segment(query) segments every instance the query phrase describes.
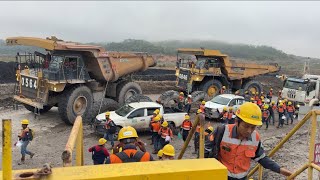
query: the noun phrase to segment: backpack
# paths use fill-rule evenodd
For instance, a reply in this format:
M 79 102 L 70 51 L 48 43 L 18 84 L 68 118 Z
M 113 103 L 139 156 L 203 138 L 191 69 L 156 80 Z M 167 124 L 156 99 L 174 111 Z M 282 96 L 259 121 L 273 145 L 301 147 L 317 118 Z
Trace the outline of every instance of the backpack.
M 133 156 L 132 153 L 129 157 L 125 152 L 120 152 L 116 154 L 115 155 L 124 163 L 136 162 L 140 162 L 141 159 L 145 153 L 140 151 L 137 151 Z
M 34 131 L 31 129 L 30 128 L 28 133 L 27 134 L 29 142 L 30 141 L 32 141 L 34 137 Z
M 111 120 L 108 125 L 109 125 L 110 129 L 109 127 L 108 131 L 110 134 L 115 134 L 116 132 L 117 127 L 113 120 Z

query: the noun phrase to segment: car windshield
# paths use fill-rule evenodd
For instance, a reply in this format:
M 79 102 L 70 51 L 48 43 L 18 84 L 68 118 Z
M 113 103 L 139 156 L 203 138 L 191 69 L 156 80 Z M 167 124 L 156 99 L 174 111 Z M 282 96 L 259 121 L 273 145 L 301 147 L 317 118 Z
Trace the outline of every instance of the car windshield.
M 134 108 L 129 105 L 124 105 L 126 106 L 123 106 L 114 112 L 120 116 L 124 117 L 125 116 L 133 110 Z
M 302 91 L 306 91 L 307 87 L 307 83 L 298 82 L 287 80 L 285 83 L 284 88 L 293 89 L 298 90 L 299 88 L 300 86 Z
M 227 98 L 221 96 L 218 96 L 214 97 L 211 101 L 211 102 L 223 105 L 228 105 L 228 104 L 230 100 L 231 99 Z

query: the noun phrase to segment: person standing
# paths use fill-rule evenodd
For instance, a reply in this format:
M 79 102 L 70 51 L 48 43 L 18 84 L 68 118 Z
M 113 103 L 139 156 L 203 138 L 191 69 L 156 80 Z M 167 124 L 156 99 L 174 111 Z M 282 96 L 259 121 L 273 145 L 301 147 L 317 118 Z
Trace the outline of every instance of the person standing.
M 185 93 L 181 92 L 179 93 L 178 104 L 178 109 L 183 110 L 184 106 L 185 99 L 184 94 Z
M 262 122 L 265 123 L 266 123 L 266 129 L 268 129 L 270 114 L 270 113 L 268 109 L 268 105 L 264 105 L 262 112 Z
M 92 158 L 94 166 L 95 165 L 104 164 L 106 159 L 108 158 L 110 154 L 109 153 L 107 149 L 106 150 L 105 145 L 107 141 L 107 140 L 103 138 L 100 138 L 98 142 L 98 145 L 92 147 L 87 150 L 92 153 Z
M 295 113 L 295 109 L 293 105 L 292 106 L 292 102 L 289 101 L 288 103 L 287 110 L 288 114 L 287 123 L 288 126 L 289 117 L 291 120 L 291 124 L 293 124 L 293 118 L 294 120 L 293 116 Z
M 22 154 L 21 161 L 17 164 L 20 165 L 21 165 L 25 163 L 25 158 L 26 154 L 30 156 L 30 158 L 34 158 L 32 157 L 36 154 L 27 150 L 27 147 L 29 143 L 33 140 L 33 130 L 28 127 L 29 123 L 29 120 L 27 119 L 23 119 L 21 122 L 22 128 L 18 136 L 20 142 L 22 142 L 21 149 L 21 156 Z M 16 146 L 16 143 L 15 144 Z
M 250 102 L 246 102 L 240 106 L 236 113 L 237 124 L 231 124 L 220 126 L 214 131 L 214 141 L 212 151 L 208 157 L 213 157 L 220 161 L 223 165 L 227 167 L 228 171 L 228 180 L 246 180 L 251 166 L 251 161 L 253 160 L 257 162 L 265 168 L 277 173 L 279 173 L 285 176 L 289 176 L 293 173 L 284 168 L 279 166 L 276 162 L 272 160 L 265 154 L 262 143 L 260 138 L 260 134 L 256 131 L 256 127 L 262 125 L 262 114 L 260 108 L 255 104 Z
M 106 163 L 107 164 L 125 163 L 136 162 L 140 162 L 153 161 L 153 159 L 150 153 L 145 151 L 144 152 L 136 150 L 138 146 L 141 149 L 145 149 L 144 144 L 140 141 L 138 139 L 138 135 L 136 131 L 133 127 L 129 126 L 120 129 L 118 137 L 118 139 L 122 145 L 122 148 L 121 146 L 122 151 L 112 154 L 107 158 Z
M 167 121 L 164 121 L 161 126 L 162 126 L 159 131 L 158 133 L 160 136 L 159 141 L 159 145 L 160 143 L 159 149 L 162 149 L 165 145 L 170 143 L 170 141 L 173 137 L 173 135 L 172 130 L 167 126 L 169 125 Z
M 283 127 L 284 121 L 283 116 L 286 116 L 284 115 L 285 111 L 285 110 L 283 106 L 283 103 L 280 103 L 278 109 L 279 118 L 279 122 L 277 128 L 282 127 Z
M 114 138 L 116 131 L 116 127 L 117 129 L 116 125 L 112 119 L 110 119 L 110 112 L 106 112 L 105 115 L 106 121 L 105 126 L 106 132 L 104 136 L 104 139 L 111 141 L 111 145 L 113 149 L 114 143 Z
M 181 128 L 181 132 L 184 143 L 185 142 L 192 127 L 192 122 L 190 121 L 190 117 L 189 115 L 185 115 L 185 119 L 182 123 Z
M 189 115 L 190 113 L 192 101 L 192 97 L 193 96 L 189 95 L 188 96 L 185 100 L 185 113 L 186 111 Z
M 161 125 L 160 121 L 160 117 L 159 116 L 155 116 L 157 117 L 154 117 L 154 121 L 151 124 L 152 137 L 152 141 L 154 146 L 154 151 L 151 153 L 156 154 L 158 152 L 159 148 L 159 135 L 158 133 L 160 129 Z

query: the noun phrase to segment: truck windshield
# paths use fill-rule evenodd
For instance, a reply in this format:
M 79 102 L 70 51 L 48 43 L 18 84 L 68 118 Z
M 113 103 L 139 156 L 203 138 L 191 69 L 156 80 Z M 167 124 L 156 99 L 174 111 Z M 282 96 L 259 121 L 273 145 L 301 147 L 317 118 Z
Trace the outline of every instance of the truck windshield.
M 200 59 L 199 57 L 198 60 L 197 59 L 195 67 L 198 69 L 203 69 L 204 68 L 206 63 L 206 59 L 202 58 Z
M 230 100 L 229 98 L 225 98 L 220 96 L 218 96 L 214 97 L 211 101 L 211 102 L 223 105 L 228 105 L 228 104 Z
M 133 110 L 135 109 L 129 105 L 124 105 L 126 106 L 123 106 L 114 112 L 120 116 L 124 117 L 125 116 Z
M 293 89 L 298 90 L 299 88 L 300 86 L 302 91 L 306 91 L 307 87 L 307 83 L 298 82 L 292 81 L 287 80 L 285 83 L 284 88 Z
M 50 62 L 49 67 L 51 70 L 55 69 L 59 69 L 63 61 L 63 57 L 62 56 L 58 56 L 54 55 L 53 57 L 52 55 L 52 58 Z

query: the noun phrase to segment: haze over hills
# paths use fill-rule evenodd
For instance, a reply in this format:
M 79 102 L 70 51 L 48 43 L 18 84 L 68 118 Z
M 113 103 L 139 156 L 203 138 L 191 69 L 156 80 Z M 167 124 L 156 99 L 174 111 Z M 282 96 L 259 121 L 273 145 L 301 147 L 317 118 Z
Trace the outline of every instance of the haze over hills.
M 177 48 L 200 48 L 215 49 L 219 50 L 223 53 L 228 55 L 234 59 L 246 61 L 254 61 L 266 63 L 277 63 L 284 67 L 282 69 L 291 70 L 296 70 L 304 65 L 304 62 L 310 61 L 311 68 L 320 67 L 320 60 L 315 58 L 311 58 L 292 55 L 284 52 L 278 49 L 268 46 L 263 45 L 259 46 L 250 45 L 244 44 L 233 44 L 220 41 L 209 40 L 205 41 L 195 40 L 175 40 L 165 41 L 151 42 L 143 40 L 128 39 L 121 42 L 111 42 L 89 43 L 102 46 L 108 50 L 113 51 L 124 51 L 147 52 L 154 55 L 175 56 Z M 0 56 L 15 56 L 17 52 L 28 52 L 39 51 L 42 50 L 34 47 L 16 46 L 6 46 L 4 40 L 0 40 Z M 0 60 L 4 59 L 2 57 Z

